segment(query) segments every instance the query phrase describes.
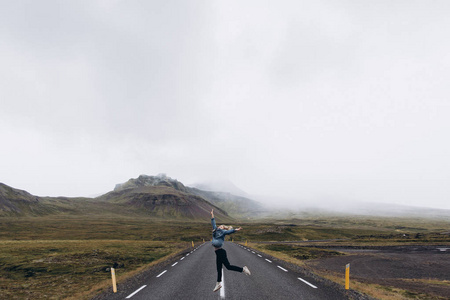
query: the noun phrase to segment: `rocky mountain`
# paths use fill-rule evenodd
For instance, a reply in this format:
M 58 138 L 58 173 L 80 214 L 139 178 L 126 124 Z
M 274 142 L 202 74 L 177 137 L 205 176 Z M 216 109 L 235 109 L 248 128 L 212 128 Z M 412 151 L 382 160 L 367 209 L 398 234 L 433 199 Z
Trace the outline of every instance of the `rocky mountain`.
M 227 212 L 207 201 L 199 195 L 194 194 L 180 182 L 175 179 L 168 177 L 164 174 L 154 176 L 142 175 L 135 179 L 131 179 L 126 182 L 121 184 L 117 184 L 114 190 L 106 194 L 96 198 L 97 201 L 105 202 L 131 210 L 135 210 L 155 217 L 172 218 L 205 219 L 209 219 L 211 209 L 215 209 L 215 215 L 222 220 L 227 221 L 232 219 Z
M 141 175 L 138 178 L 134 179 L 133 178 L 124 183 L 116 184 L 114 191 L 116 192 L 134 188 L 147 187 L 166 186 L 164 187 L 172 188 L 181 192 L 188 192 L 186 188 L 182 183 L 175 179 L 170 178 L 165 174 L 159 174 L 155 176 Z
M 25 191 L 10 187 L 4 184 L 0 184 L 0 217 L 9 216 L 17 217 L 55 215 L 80 216 L 135 217 L 162 219 L 191 220 L 204 220 L 210 218 L 210 210 L 214 209 L 216 217 L 222 221 L 227 222 L 233 220 L 226 211 L 209 202 L 202 197 L 193 193 L 180 182 L 165 175 L 161 174 L 157 176 L 142 175 L 137 178 L 133 178 L 122 184 L 117 184 L 114 190 L 98 197 L 94 198 L 41 197 L 35 196 Z

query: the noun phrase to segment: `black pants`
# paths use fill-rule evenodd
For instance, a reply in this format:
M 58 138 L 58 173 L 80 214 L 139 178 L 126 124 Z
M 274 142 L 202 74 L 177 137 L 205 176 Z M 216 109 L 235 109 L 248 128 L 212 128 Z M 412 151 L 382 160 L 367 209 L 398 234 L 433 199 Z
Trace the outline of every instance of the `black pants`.
M 215 250 L 216 256 L 216 262 L 218 275 L 217 278 L 217 282 L 221 282 L 222 280 L 222 263 L 229 270 L 241 272 L 243 272 L 243 268 L 232 265 L 230 265 L 229 261 L 228 261 L 226 252 L 224 249 L 220 248 L 221 249 Z

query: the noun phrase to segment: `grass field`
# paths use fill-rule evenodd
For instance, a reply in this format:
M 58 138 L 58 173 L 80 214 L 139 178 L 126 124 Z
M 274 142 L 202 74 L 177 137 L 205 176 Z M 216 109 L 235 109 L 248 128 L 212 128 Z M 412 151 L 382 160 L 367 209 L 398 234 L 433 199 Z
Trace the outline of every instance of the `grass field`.
M 80 299 L 85 292 L 94 289 L 101 289 L 111 282 L 110 268 L 114 266 L 119 277 L 120 278 L 129 273 L 180 250 L 183 246 L 178 243 L 156 242 L 152 241 L 84 240 L 36 240 L 32 241 L 0 241 L 0 276 L 1 280 L 0 289 L 1 299 L 61 299 L 72 297 Z M 80 297 L 75 296 L 80 293 Z
M 111 286 L 111 277 L 110 268 L 115 267 L 119 282 L 153 263 L 163 260 L 188 247 L 193 239 L 200 241 L 201 224 L 174 224 L 156 223 L 146 220 L 78 219 L 29 218 L 31 219 L 0 219 L 0 299 L 88 299 L 106 287 Z
M 198 243 L 211 238 L 211 226 L 208 219 L 203 222 L 182 222 L 160 221 L 142 218 L 121 218 L 44 217 L 40 218 L 0 218 L 0 299 L 88 299 L 103 289 L 111 285 L 109 268 L 115 266 L 119 282 L 124 279 L 157 262 L 163 260 L 188 247 L 192 241 Z M 366 243 L 384 244 L 395 243 L 443 243 L 448 236 L 438 234 L 448 228 L 448 222 L 401 219 L 365 218 L 332 218 L 328 216 L 323 218 L 298 220 L 270 220 L 248 223 L 235 221 L 234 227 L 241 226 L 245 229 L 233 235 L 234 241 L 306 241 L 302 245 L 307 246 L 309 240 L 332 239 L 344 239 L 335 243 L 361 244 Z M 328 249 L 317 249 L 315 242 L 311 242 L 311 247 L 299 248 L 295 246 L 261 244 L 257 246 L 273 255 L 280 255 L 284 259 L 300 262 L 305 259 L 330 257 L 342 254 Z

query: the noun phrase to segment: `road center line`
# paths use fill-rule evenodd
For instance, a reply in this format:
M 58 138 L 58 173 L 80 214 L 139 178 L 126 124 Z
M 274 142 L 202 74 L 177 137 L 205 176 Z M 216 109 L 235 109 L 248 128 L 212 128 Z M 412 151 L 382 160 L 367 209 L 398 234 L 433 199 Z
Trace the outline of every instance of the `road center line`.
M 270 263 L 271 263 L 273 262 L 267 259 L 264 259 Z
M 289 271 L 280 266 L 277 266 L 277 267 L 286 272 L 287 272 Z
M 220 290 L 220 297 L 221 299 L 225 299 L 225 290 L 224 277 L 223 268 L 222 271 L 222 283 L 221 281 L 222 288 Z
M 125 298 L 127 299 L 131 298 L 133 296 L 147 286 L 145 285 L 141 287 L 134 292 Z
M 161 276 L 162 275 L 168 271 L 166 270 L 164 271 L 155 277 L 157 277 L 157 278 Z
M 300 280 L 310 286 L 314 288 L 318 288 L 305 280 L 301 278 L 297 278 Z
M 178 265 L 178 262 L 174 262 L 176 263 L 172 264 L 172 267 L 176 265 L 177 263 Z

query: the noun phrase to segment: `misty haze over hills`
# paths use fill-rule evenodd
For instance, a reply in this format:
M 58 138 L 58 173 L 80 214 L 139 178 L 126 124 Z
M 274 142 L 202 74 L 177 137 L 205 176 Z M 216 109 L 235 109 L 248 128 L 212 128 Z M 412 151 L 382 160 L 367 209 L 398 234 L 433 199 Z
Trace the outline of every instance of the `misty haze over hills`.
M 271 197 L 254 195 L 250 195 L 228 180 L 218 181 L 207 181 L 190 185 L 202 190 L 226 193 L 237 195 L 241 195 L 251 200 L 257 207 L 257 217 L 270 217 L 293 218 L 305 215 L 324 214 L 354 215 L 388 217 L 415 217 L 438 218 L 450 218 L 450 210 L 394 204 L 369 202 L 362 202 L 346 200 L 333 200 L 321 199 L 317 201 L 301 201 L 293 199 L 283 199 L 280 204 L 277 197 Z
M 229 180 L 209 180 L 211 181 L 206 181 L 199 183 L 190 184 L 191 187 L 206 191 L 225 192 L 238 196 L 245 197 L 250 197 L 250 195 L 238 187 L 232 182 Z
M 158 218 L 201 219 L 208 218 L 210 210 L 214 208 L 218 217 L 227 220 L 231 218 L 257 219 L 262 218 L 299 218 L 325 214 L 334 215 L 355 215 L 389 217 L 450 218 L 450 210 L 427 208 L 380 203 L 362 203 L 346 201 L 336 201 L 332 203 L 320 202 L 308 203 L 291 201 L 291 207 L 279 207 L 276 197 L 268 198 L 250 196 L 230 181 L 213 181 L 186 186 L 178 180 L 171 178 L 164 174 L 154 176 L 142 175 L 136 178 L 132 178 L 123 183 L 116 184 L 114 190 L 95 198 L 41 197 L 32 195 L 27 192 L 10 187 L 4 184 L 0 184 L 0 216 L 36 216 L 57 214 L 92 215 L 112 214 L 130 216 L 144 216 Z

